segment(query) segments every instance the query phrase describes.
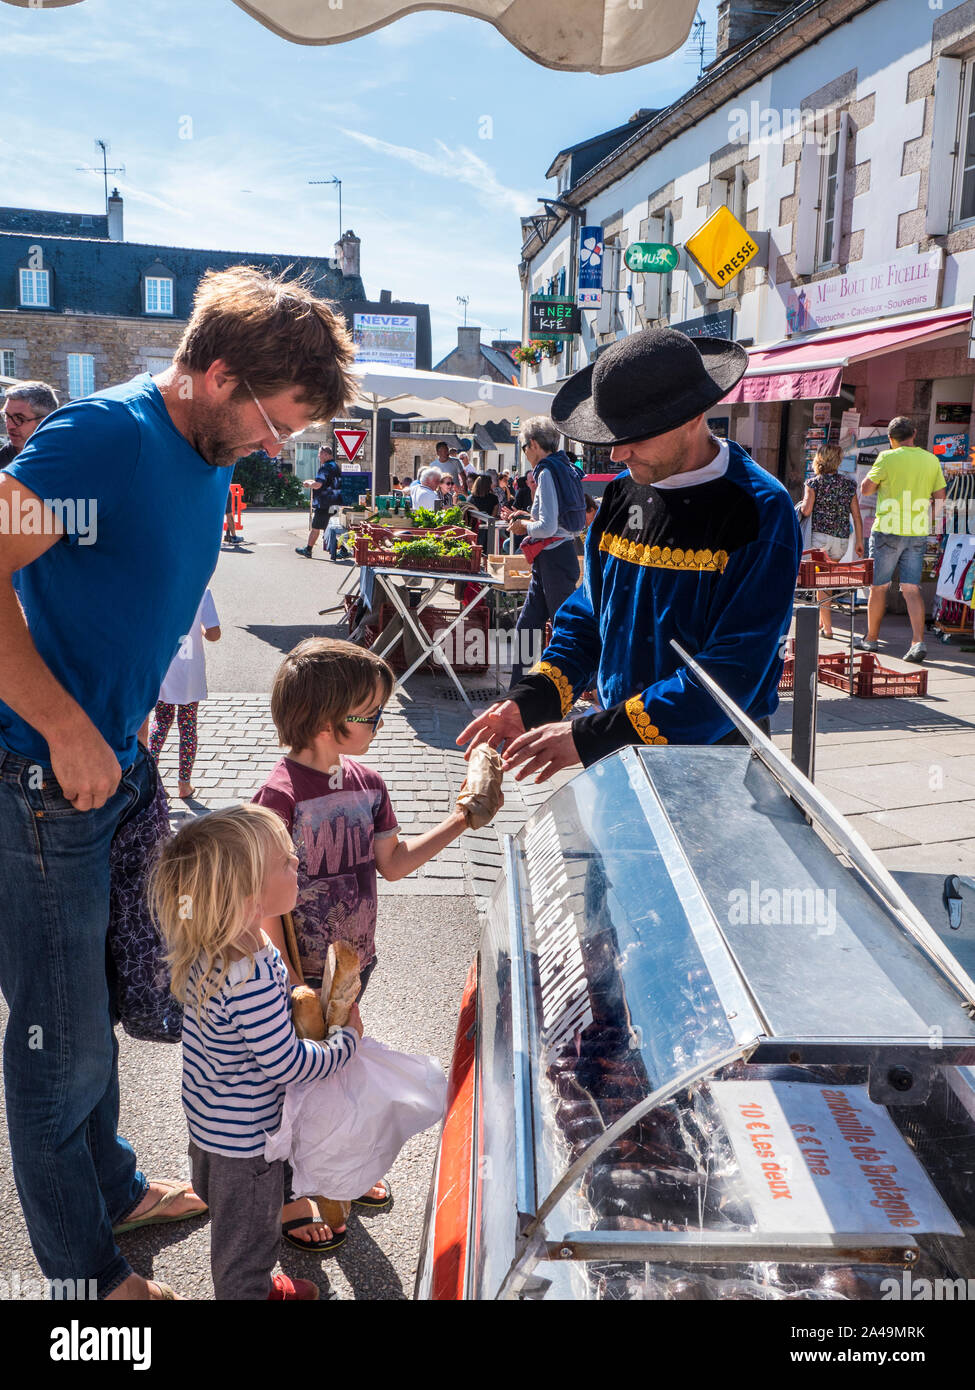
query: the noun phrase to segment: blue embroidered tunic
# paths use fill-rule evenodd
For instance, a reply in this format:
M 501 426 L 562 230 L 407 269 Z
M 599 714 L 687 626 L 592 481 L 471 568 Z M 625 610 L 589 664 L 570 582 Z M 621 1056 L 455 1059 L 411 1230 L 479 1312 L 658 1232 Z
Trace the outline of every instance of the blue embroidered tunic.
M 596 685 L 602 710 L 572 722 L 575 743 L 584 766 L 627 744 L 709 744 L 732 732 L 732 725 L 669 644 L 674 637 L 754 721 L 775 711 L 784 642 L 790 623 L 802 544 L 793 505 L 785 488 L 731 441 L 723 475 L 688 487 L 641 486 L 626 472 L 612 481 L 587 536 L 584 583 L 557 610 L 551 640 L 540 662 L 511 692 L 527 729 L 565 716 L 580 693 Z

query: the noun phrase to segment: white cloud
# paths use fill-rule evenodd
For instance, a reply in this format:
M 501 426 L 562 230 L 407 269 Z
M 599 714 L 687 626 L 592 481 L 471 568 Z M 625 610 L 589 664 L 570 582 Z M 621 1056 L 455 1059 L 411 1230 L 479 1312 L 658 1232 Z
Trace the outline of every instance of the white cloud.
M 358 141 L 374 151 L 405 162 L 423 173 L 461 183 L 474 189 L 480 202 L 495 213 L 507 211 L 516 216 L 527 215 L 537 205 L 537 195 L 517 191 L 502 184 L 488 164 L 472 151 L 463 146 L 452 148 L 438 138 L 435 142 L 440 154 L 434 155 L 409 147 L 396 145 L 359 131 L 343 129 L 342 133 Z

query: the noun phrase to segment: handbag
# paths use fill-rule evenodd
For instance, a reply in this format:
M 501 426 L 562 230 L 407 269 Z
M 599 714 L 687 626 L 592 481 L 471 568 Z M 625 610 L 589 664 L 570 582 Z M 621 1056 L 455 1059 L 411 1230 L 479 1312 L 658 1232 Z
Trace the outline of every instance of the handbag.
M 107 943 L 108 970 L 114 1017 L 130 1036 L 139 1040 L 178 1043 L 182 1035 L 183 1006 L 171 993 L 164 938 L 150 908 L 146 892 L 148 876 L 161 845 L 171 837 L 168 802 L 162 780 L 157 775 L 155 795 L 146 807 L 117 829 L 110 848 L 110 901 Z

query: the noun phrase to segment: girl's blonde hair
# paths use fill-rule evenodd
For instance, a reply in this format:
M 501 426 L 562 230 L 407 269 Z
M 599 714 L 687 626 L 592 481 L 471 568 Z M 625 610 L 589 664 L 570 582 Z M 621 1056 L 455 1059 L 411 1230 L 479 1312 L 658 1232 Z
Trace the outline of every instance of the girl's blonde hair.
M 294 853 L 288 830 L 278 815 L 259 805 L 247 804 L 213 812 L 188 822 L 163 847 L 149 878 L 149 900 L 167 941 L 172 993 L 185 1003 L 195 1004 L 198 1014 L 225 982 L 231 963 L 227 949 L 241 937 L 253 915 L 275 852 Z M 190 975 L 199 961 L 200 977 L 190 985 Z
M 818 449 L 813 460 L 813 470 L 818 475 L 836 473 L 842 461 L 843 455 L 842 451 L 837 445 L 827 445 Z

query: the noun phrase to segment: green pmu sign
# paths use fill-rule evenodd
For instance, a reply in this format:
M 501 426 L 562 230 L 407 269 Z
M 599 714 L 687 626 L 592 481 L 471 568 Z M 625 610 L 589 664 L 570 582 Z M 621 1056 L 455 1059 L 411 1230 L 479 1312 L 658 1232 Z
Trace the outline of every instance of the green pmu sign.
M 636 242 L 626 248 L 624 259 L 626 267 L 633 272 L 666 274 L 676 269 L 679 258 L 677 249 L 669 244 L 642 242 Z

